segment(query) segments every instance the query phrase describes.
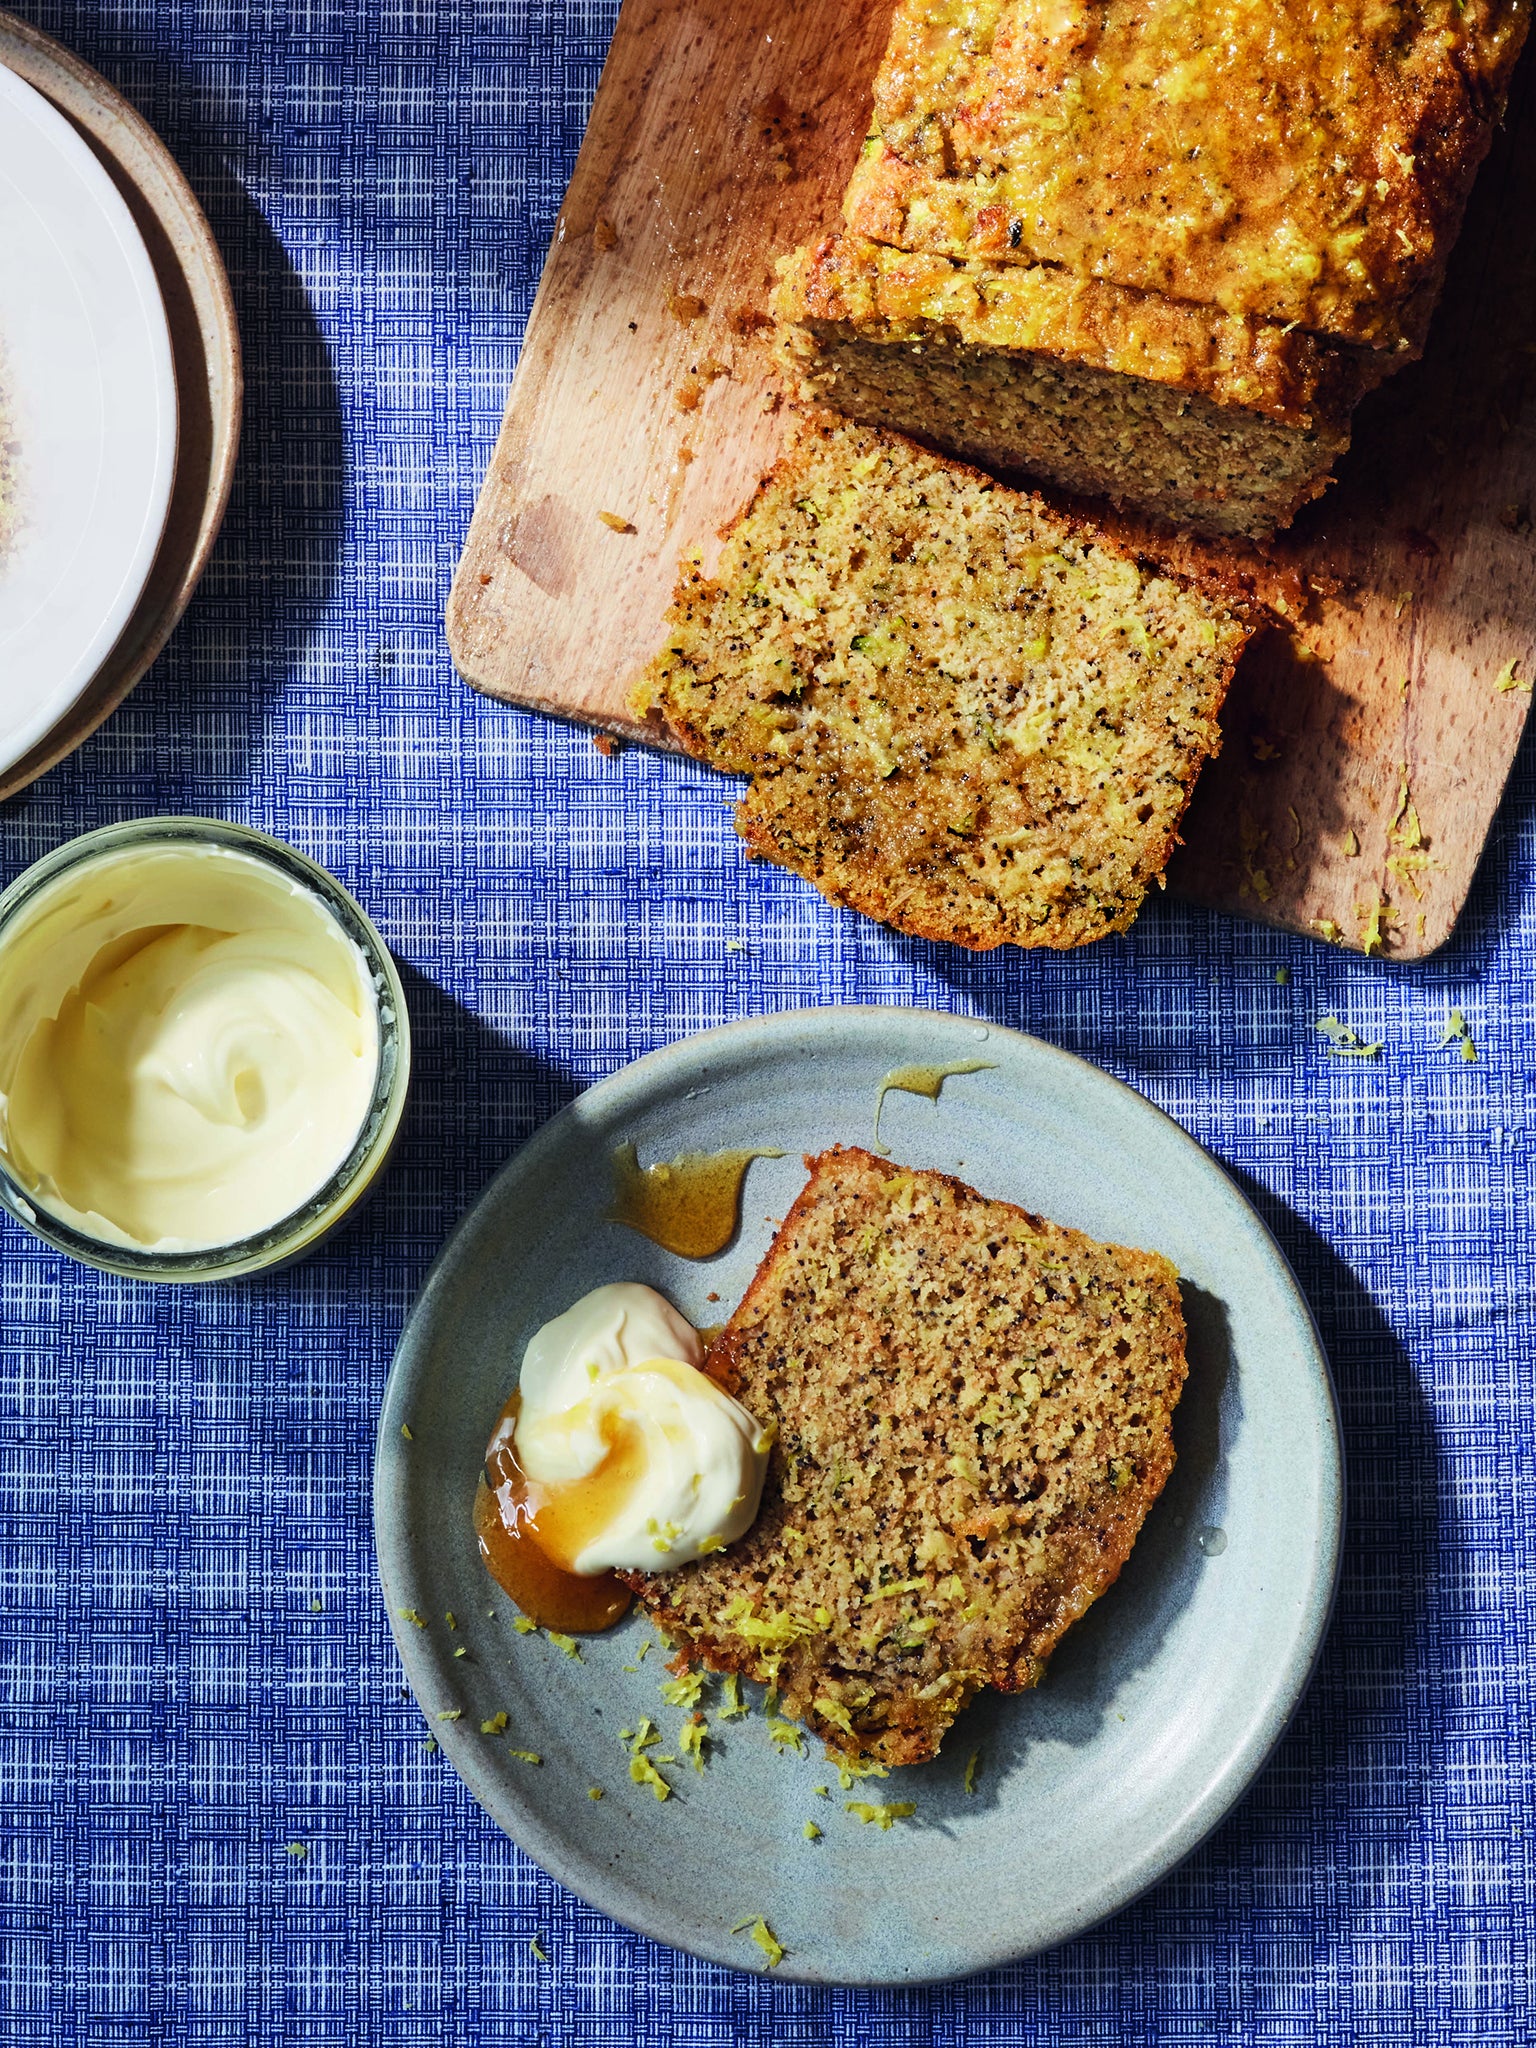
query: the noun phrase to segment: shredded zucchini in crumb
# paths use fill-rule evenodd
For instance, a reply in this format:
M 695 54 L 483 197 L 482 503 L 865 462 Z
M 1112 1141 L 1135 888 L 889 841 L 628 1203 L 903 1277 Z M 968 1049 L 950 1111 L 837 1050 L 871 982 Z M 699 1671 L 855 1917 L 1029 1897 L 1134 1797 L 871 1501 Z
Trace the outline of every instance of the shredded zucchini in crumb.
M 776 1967 L 783 1958 L 786 1952 L 762 1916 L 744 1918 L 730 1929 L 731 1933 L 736 1934 L 750 1929 L 752 1939 L 764 1952 L 770 1969 Z
M 912 1801 L 873 1802 L 861 1801 L 847 1801 L 844 1809 L 865 1824 L 874 1824 L 882 1831 L 889 1831 L 897 1820 L 909 1817 L 916 1812 L 916 1804 Z
M 812 1702 L 813 1708 L 834 1724 L 850 1734 L 854 1733 L 851 1715 L 848 1709 L 842 1702 L 824 1694 L 818 1694 Z

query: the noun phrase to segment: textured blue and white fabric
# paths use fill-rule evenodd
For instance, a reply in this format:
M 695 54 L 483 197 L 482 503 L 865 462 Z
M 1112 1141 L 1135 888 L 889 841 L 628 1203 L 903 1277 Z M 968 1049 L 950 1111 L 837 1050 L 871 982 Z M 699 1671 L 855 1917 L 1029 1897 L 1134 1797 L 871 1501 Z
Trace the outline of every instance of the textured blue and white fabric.
M 0 812 L 0 878 L 90 825 L 171 809 L 245 819 L 295 842 L 358 892 L 405 965 L 420 1050 L 408 1134 L 366 1221 L 290 1274 L 206 1291 L 155 1291 L 84 1272 L 6 1225 L 0 1260 L 0 2040 L 49 2048 L 137 2043 L 662 2044 L 1190 2044 L 1528 2044 L 1536 2033 L 1531 1620 L 1536 1567 L 1531 1091 L 1536 1065 L 1536 761 L 1526 748 L 1458 937 L 1417 971 L 1355 960 L 1158 899 L 1131 934 L 1074 957 L 972 956 L 891 936 L 742 857 L 715 777 L 637 750 L 606 761 L 584 733 L 480 700 L 452 675 L 440 612 L 614 17 L 608 0 L 23 0 L 20 12 L 98 65 L 164 133 L 205 204 L 231 269 L 250 393 L 234 506 L 204 586 L 154 674 L 87 748 Z M 1331 1349 L 1349 1438 L 1349 1533 L 1339 1614 L 1302 1715 L 1236 1815 L 1182 1869 L 1112 1923 L 1049 1957 L 946 1989 L 898 1995 L 817 1991 L 707 1967 L 628 1935 L 549 1882 L 471 1804 L 405 1698 L 372 1573 L 369 1492 L 373 1419 L 402 1317 L 441 1238 L 506 1154 L 575 1090 L 680 1034 L 772 1007 L 883 999 L 939 1005 L 1025 1028 L 1102 1063 L 1165 1107 L 1239 1174 L 1295 1263 Z M 1313 1024 L 1331 1010 L 1387 1048 L 1378 1062 L 1332 1058 Z M 1465 1009 L 1481 1058 L 1434 1050 L 1449 1008 Z

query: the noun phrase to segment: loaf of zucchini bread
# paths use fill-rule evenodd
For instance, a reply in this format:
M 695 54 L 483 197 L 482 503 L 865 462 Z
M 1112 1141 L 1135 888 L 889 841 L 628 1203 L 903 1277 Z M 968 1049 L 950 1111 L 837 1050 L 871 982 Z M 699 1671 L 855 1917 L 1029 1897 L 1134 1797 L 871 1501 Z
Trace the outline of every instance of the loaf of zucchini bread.
M 1473 179 L 1499 119 L 1530 15 L 1524 0 L 1209 0 L 900 0 L 875 90 L 875 127 L 845 198 L 845 234 L 796 253 L 782 273 L 775 306 L 808 396 L 954 449 L 1206 531 L 1257 535 L 1274 529 L 1326 486 L 1360 395 L 1419 351 Z

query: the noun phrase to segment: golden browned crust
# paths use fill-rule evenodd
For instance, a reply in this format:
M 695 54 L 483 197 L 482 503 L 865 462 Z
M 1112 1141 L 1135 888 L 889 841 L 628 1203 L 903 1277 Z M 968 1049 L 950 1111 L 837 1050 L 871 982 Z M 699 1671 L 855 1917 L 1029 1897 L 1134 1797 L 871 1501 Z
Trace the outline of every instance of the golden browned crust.
M 1397 351 L 1419 346 L 1475 172 L 1486 152 L 1529 21 L 1528 0 L 1200 0 L 900 0 L 874 100 L 878 140 L 849 190 L 849 227 L 906 249 L 1005 263 L 1054 262 L 1076 273 Z
M 942 342 L 999 352 L 1040 354 L 1206 396 L 1219 405 L 1249 410 L 1285 425 L 1342 434 L 1365 383 L 1380 376 L 1375 365 L 1298 329 L 1095 281 L 1046 264 L 957 263 L 943 256 L 910 252 L 858 235 L 829 236 L 782 259 L 773 304 L 780 321 L 822 329 L 836 326 L 873 343 Z
M 665 642 L 630 698 L 637 713 L 663 717 L 688 753 L 753 781 L 736 819 L 753 850 L 802 874 L 830 897 L 914 935 L 966 945 L 1071 947 L 1127 927 L 1170 854 L 1200 764 L 1220 744 L 1216 714 L 1252 624 L 1235 609 L 1105 538 L 1098 529 L 898 436 L 819 412 L 795 421 L 783 457 L 728 532 L 715 577 L 685 563 Z
M 931 1758 L 963 1704 L 984 1685 L 1011 1692 L 1037 1684 L 1061 1635 L 1117 1577 L 1175 1461 L 1170 1420 L 1186 1374 L 1184 1325 L 1174 1269 L 1158 1255 L 1098 1243 L 936 1173 L 898 1168 L 854 1147 L 806 1160 L 811 1175 L 705 1367 L 776 1435 L 759 1517 L 729 1550 L 667 1575 L 629 1579 L 649 1614 L 689 1661 L 772 1685 L 785 1715 L 807 1722 L 834 1753 L 895 1766 Z

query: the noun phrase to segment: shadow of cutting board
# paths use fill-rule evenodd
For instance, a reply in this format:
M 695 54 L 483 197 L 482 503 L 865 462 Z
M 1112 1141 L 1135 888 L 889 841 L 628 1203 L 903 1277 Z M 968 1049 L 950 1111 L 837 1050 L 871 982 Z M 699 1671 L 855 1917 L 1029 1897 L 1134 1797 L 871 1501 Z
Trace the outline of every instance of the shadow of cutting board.
M 638 737 L 624 704 L 626 685 L 659 644 L 680 552 L 700 546 L 709 565 L 722 526 L 775 457 L 782 429 L 764 314 L 775 255 L 837 224 L 839 200 L 868 121 L 871 81 L 885 42 L 891 0 L 864 0 L 836 12 L 761 0 L 712 9 L 696 0 L 626 0 L 541 282 L 513 390 L 448 603 L 448 640 L 461 675 L 488 695 Z M 1466 897 L 1530 707 L 1536 634 L 1536 64 L 1529 57 L 1476 193 L 1425 359 L 1366 401 L 1338 485 L 1278 543 L 1238 555 L 1240 570 L 1283 618 L 1246 656 L 1227 704 L 1223 755 L 1203 776 L 1169 880 L 1179 894 L 1262 922 L 1411 960 L 1447 939 Z M 1139 534 L 1158 553 L 1179 546 Z

